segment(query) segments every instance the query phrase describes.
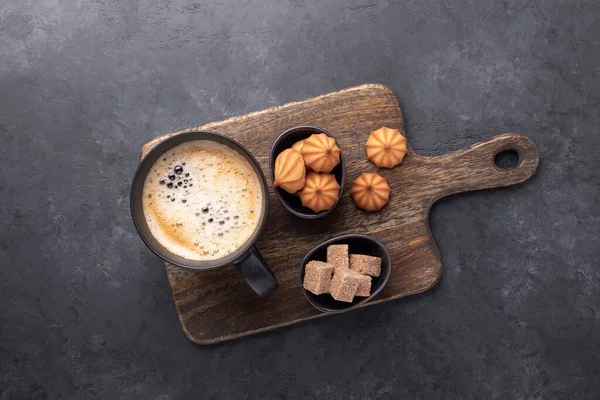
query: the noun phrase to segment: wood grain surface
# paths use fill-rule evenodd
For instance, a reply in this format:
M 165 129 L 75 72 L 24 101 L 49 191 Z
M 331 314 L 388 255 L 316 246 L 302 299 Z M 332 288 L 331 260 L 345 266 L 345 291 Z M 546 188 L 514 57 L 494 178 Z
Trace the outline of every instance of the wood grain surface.
M 426 291 L 438 282 L 442 269 L 440 253 L 430 234 L 428 216 L 432 204 L 442 197 L 461 192 L 512 185 L 525 181 L 535 173 L 540 158 L 533 142 L 525 136 L 511 133 L 503 134 L 443 156 L 425 157 L 415 154 L 410 148 L 403 164 L 391 170 L 380 170 L 392 188 L 390 203 L 377 213 L 365 213 L 356 208 L 350 195 L 352 183 L 361 173 L 379 170 L 366 157 L 364 144 L 370 132 L 384 125 L 401 130 L 410 144 L 411 134 L 404 133 L 402 113 L 394 93 L 382 84 L 366 84 L 325 95 L 188 129 L 216 132 L 233 138 L 245 146 L 256 158 L 268 178 L 270 147 L 279 134 L 292 127 L 300 125 L 314 125 L 324 128 L 337 138 L 346 160 L 346 182 L 340 204 L 326 217 L 316 220 L 303 220 L 292 215 L 283 208 L 270 188 L 270 207 L 266 227 L 256 244 L 280 282 L 280 288 L 266 299 L 256 296 L 233 266 L 210 271 L 193 271 L 165 264 L 177 313 L 187 338 L 198 344 L 210 344 L 280 327 L 326 315 L 312 308 L 299 289 L 298 269 L 303 256 L 314 246 L 324 240 L 345 233 L 364 233 L 373 235 L 386 245 L 392 255 L 392 272 L 389 282 L 376 299 L 364 305 L 370 305 Z M 498 169 L 493 162 L 496 153 L 508 149 L 516 150 L 520 157 L 520 164 L 514 168 Z M 141 157 L 162 140 L 179 132 L 174 132 L 154 139 L 143 146 Z

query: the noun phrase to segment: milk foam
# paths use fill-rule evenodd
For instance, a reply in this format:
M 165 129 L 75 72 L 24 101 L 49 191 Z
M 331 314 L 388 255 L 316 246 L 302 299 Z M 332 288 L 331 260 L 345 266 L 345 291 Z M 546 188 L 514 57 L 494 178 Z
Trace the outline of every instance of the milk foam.
M 214 260 L 226 256 L 241 247 L 255 231 L 262 213 L 262 193 L 260 179 L 250 163 L 236 151 L 225 145 L 209 140 L 197 140 L 184 143 L 170 149 L 153 165 L 144 182 L 142 205 L 146 221 L 152 234 L 160 244 L 175 254 L 191 260 Z

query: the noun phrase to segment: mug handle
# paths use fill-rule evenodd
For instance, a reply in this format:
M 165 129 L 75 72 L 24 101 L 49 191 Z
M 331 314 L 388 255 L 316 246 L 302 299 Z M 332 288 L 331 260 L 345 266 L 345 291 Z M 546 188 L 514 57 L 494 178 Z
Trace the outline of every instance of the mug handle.
M 279 285 L 277 280 L 260 253 L 256 247 L 257 246 L 252 246 L 248 252 L 238 261 L 234 263 L 239 272 L 240 272 L 251 288 L 261 297 L 269 295 L 276 290 Z

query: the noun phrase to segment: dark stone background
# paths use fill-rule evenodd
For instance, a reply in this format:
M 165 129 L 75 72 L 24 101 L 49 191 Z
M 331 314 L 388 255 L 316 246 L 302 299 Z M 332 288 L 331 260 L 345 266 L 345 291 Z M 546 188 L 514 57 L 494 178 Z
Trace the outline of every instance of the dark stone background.
M 150 399 L 211 398 L 363 398 L 516 399 L 598 398 L 600 394 L 600 172 L 600 4 L 596 1 L 420 1 L 318 0 L 197 2 L 182 0 L 0 0 L 0 398 L 133 398 Z M 439 285 L 426 294 L 210 347 L 192 345 L 180 330 L 162 263 L 146 249 L 133 229 L 128 210 L 128 188 L 142 143 L 162 133 L 297 100 L 367 82 L 382 82 L 394 89 L 404 110 L 407 135 L 413 147 L 422 154 L 442 154 L 507 131 L 522 132 L 535 140 L 541 155 L 540 169 L 532 180 L 519 186 L 457 196 L 440 201 L 432 210 L 431 226 L 446 268 Z

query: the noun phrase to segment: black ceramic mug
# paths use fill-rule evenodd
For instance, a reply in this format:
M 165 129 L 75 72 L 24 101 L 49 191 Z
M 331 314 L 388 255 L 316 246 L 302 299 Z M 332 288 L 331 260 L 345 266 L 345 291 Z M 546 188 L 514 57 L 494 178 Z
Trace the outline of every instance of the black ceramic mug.
M 182 267 L 197 270 L 206 270 L 224 267 L 234 264 L 243 276 L 251 288 L 260 296 L 265 296 L 273 292 L 278 286 L 277 280 L 256 247 L 255 243 L 266 221 L 268 210 L 268 186 L 264 175 L 258 163 L 248 150 L 235 141 L 222 135 L 208 132 L 187 132 L 175 135 L 165 140 L 152 149 L 141 162 L 133 178 L 130 194 L 130 204 L 133 221 L 138 232 L 145 244 L 156 254 L 167 262 Z M 154 164 L 165 152 L 182 143 L 196 140 L 209 140 L 225 145 L 234 150 L 248 161 L 258 176 L 261 185 L 262 207 L 260 218 L 255 230 L 246 242 L 233 252 L 221 258 L 213 260 L 190 260 L 173 253 L 159 243 L 157 239 L 152 235 L 145 218 L 142 205 L 143 188 L 146 177 Z

